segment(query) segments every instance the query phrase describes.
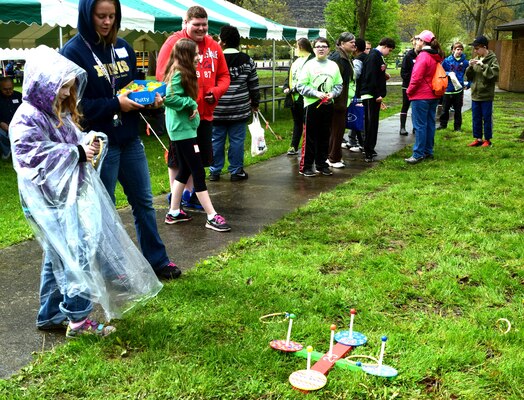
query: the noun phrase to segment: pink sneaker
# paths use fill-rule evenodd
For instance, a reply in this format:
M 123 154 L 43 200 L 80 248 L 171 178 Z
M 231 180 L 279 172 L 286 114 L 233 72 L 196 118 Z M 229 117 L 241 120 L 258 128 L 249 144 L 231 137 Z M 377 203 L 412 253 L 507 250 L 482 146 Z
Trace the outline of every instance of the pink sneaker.
M 71 321 L 67 328 L 66 334 L 66 338 L 76 338 L 82 335 L 97 335 L 103 337 L 107 336 L 117 330 L 114 326 L 106 325 L 93 320 L 87 319 L 77 328 L 72 328 Z

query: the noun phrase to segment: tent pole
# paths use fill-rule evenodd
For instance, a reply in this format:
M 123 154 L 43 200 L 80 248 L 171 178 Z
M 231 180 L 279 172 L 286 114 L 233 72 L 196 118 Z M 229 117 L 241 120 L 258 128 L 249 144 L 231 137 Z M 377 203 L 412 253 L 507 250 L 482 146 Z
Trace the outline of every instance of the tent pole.
M 63 46 L 63 37 L 62 28 L 60 25 L 59 30 L 59 38 L 60 50 Z
M 275 98 L 276 94 L 275 83 L 276 60 L 276 41 L 277 40 L 273 39 L 272 46 L 273 55 L 272 76 L 272 121 L 274 124 L 275 120 Z

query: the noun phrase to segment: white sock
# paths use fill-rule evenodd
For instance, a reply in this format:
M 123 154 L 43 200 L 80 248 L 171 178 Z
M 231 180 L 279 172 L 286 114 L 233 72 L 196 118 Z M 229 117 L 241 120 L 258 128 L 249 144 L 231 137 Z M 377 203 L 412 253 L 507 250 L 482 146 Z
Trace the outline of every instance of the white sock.
M 175 217 L 179 215 L 180 213 L 180 209 L 170 209 L 168 213 L 173 216 Z
M 208 214 L 207 215 L 208 220 L 212 221 L 211 220 L 218 214 L 215 212 L 214 213 Z

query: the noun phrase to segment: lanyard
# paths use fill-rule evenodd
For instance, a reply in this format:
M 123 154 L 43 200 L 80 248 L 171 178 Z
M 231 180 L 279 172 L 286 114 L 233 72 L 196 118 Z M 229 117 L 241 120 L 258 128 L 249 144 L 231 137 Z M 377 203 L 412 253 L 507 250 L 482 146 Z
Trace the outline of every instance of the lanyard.
M 90 45 L 85 38 L 81 36 L 84 42 L 88 48 L 91 52 L 95 61 L 102 71 L 105 77 L 111 86 L 113 92 L 113 96 L 117 95 L 116 94 L 116 80 L 114 75 L 111 77 L 108 70 L 93 51 Z M 112 65 L 115 71 L 117 70 L 114 53 L 115 53 L 113 44 L 111 44 L 111 59 Z
M 112 88 L 113 96 L 116 96 L 116 80 L 114 75 L 111 77 L 108 70 L 93 51 L 90 45 L 83 36 L 80 35 L 88 48 L 91 52 L 97 64 L 100 68 Z M 116 127 L 123 125 L 119 113 L 115 113 L 113 116 L 113 126 Z M 115 52 L 113 44 L 111 46 L 111 59 L 112 65 L 114 70 L 117 71 L 115 60 Z

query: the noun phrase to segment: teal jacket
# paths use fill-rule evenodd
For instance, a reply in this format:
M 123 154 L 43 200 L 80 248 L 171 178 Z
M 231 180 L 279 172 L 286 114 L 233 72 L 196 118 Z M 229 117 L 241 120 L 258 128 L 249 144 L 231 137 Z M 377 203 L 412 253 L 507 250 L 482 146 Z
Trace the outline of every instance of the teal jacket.
M 198 107 L 196 101 L 186 95 L 181 84 L 181 77 L 180 72 L 176 71 L 167 87 L 166 96 L 164 100 L 164 104 L 166 108 L 166 128 L 171 141 L 175 141 L 193 138 L 197 137 L 197 131 L 200 121 L 199 113 L 193 120 L 188 119 Z
M 491 49 L 484 58 L 480 59 L 483 63 L 480 65 L 472 65 L 471 62 L 466 70 L 466 78 L 471 84 L 471 98 L 475 101 L 494 101 L 495 83 L 497 82 L 499 74 L 499 65 L 495 53 Z

